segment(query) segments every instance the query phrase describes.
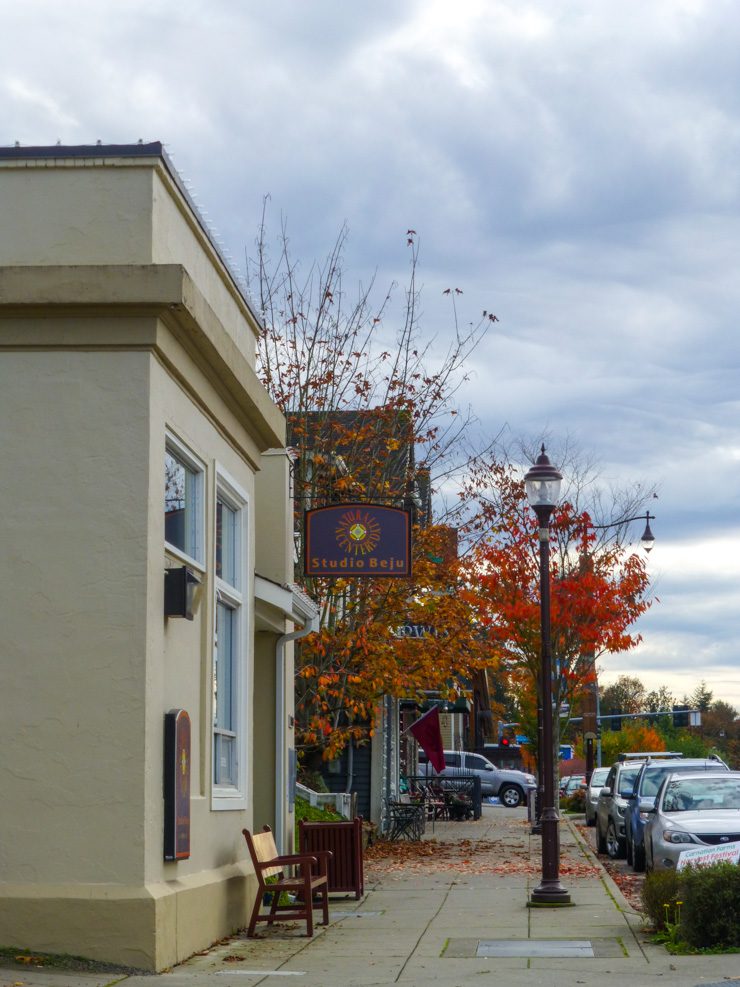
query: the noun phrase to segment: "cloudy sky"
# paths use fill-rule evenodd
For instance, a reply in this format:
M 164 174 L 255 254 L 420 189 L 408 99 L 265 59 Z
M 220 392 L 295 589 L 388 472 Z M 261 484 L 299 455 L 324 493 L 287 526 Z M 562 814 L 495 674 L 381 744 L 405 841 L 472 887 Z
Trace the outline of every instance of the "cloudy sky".
M 605 482 L 645 481 L 659 489 L 650 568 L 659 601 L 639 625 L 645 640 L 637 651 L 603 661 L 604 683 L 624 672 L 639 675 L 650 689 L 666 683 L 679 696 L 701 681 L 740 709 L 740 397 L 738 391 L 740 279 L 740 6 L 732 0 L 396 0 L 115 0 L 0 0 L 4 41 L 0 75 L 0 144 L 163 141 L 239 265 L 252 246 L 263 197 L 269 193 L 273 217 L 287 216 L 294 251 L 307 261 L 325 254 L 343 221 L 350 227 L 347 267 L 359 280 L 377 268 L 382 286 L 407 274 L 406 228 L 419 232 L 425 334 L 443 339 L 451 326 L 443 288 L 461 288 L 461 315 L 475 320 L 485 307 L 501 319 L 478 353 L 465 397 L 490 433 L 569 438 L 601 460 Z

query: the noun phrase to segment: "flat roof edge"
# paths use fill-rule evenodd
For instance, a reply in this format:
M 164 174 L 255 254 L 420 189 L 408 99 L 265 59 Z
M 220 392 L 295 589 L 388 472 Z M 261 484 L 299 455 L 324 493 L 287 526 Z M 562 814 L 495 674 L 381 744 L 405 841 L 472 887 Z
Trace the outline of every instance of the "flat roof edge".
M 0 159 L 40 159 L 71 158 L 140 157 L 163 156 L 164 150 L 162 142 L 157 141 L 148 143 L 126 144 L 61 145 L 45 146 L 25 146 L 19 145 L 0 147 Z
M 94 144 L 45 146 L 41 145 L 25 146 L 19 145 L 0 147 L 0 161 L 45 161 L 77 159 L 92 159 L 103 160 L 115 158 L 142 159 L 158 159 L 190 209 L 196 221 L 236 292 L 252 318 L 258 331 L 263 327 L 263 322 L 251 296 L 244 278 L 236 269 L 232 260 L 219 241 L 215 233 L 194 200 L 161 141 L 143 142 L 132 144 Z

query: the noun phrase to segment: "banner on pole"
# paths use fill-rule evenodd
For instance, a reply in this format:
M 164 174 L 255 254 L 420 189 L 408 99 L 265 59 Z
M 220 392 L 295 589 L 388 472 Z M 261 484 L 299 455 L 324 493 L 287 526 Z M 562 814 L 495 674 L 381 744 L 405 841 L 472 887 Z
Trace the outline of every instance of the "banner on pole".
M 439 707 L 435 706 L 410 726 L 409 730 L 426 754 L 429 761 L 437 772 L 441 773 L 445 766 L 440 720 Z

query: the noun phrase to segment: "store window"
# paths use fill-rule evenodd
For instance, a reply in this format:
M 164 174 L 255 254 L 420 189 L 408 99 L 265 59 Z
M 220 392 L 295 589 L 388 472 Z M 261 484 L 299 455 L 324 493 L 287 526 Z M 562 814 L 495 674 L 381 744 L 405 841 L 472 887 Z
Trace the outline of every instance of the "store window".
M 166 441 L 164 469 L 165 492 L 164 507 L 165 541 L 168 547 L 202 565 L 204 556 L 203 531 L 204 503 L 204 467 L 196 457 L 178 440 L 168 434 Z
M 246 724 L 248 668 L 247 608 L 245 604 L 247 508 L 246 495 L 219 473 L 217 478 L 215 548 L 215 628 L 213 661 L 213 808 L 243 808 L 246 789 Z

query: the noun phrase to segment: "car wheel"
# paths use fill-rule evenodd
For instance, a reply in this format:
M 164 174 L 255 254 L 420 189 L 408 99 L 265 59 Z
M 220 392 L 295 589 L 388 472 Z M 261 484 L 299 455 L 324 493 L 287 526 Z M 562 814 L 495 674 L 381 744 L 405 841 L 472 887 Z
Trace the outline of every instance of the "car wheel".
M 646 855 L 644 845 L 642 846 L 633 846 L 633 858 L 632 862 L 633 870 L 638 873 L 643 873 L 646 869 Z
M 605 854 L 607 850 L 606 840 L 602 833 L 597 821 L 596 841 L 597 847 L 597 853 Z
M 624 857 L 624 848 L 621 841 L 618 836 L 613 821 L 610 821 L 607 828 L 606 841 L 606 848 L 608 856 L 612 859 L 619 859 Z
M 522 790 L 513 785 L 507 785 L 500 788 L 498 797 L 501 804 L 509 808 L 515 808 L 522 804 L 524 798 Z

